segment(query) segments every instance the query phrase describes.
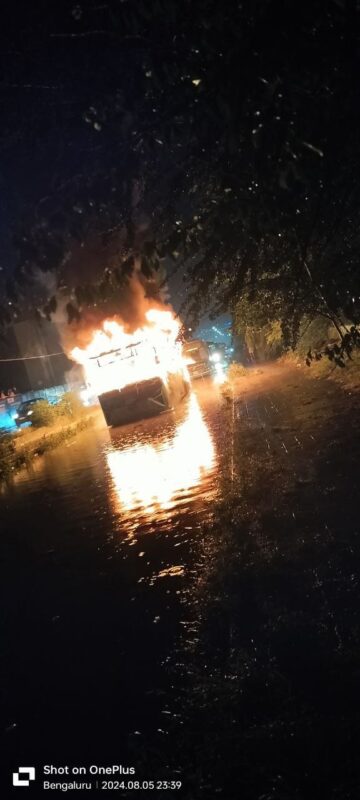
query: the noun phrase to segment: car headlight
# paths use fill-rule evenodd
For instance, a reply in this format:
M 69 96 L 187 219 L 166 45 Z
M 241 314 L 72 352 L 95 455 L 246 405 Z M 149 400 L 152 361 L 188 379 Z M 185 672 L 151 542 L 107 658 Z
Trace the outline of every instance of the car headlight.
M 221 357 L 220 353 L 216 352 L 215 351 L 212 355 L 211 353 L 210 360 L 213 362 L 219 362 Z

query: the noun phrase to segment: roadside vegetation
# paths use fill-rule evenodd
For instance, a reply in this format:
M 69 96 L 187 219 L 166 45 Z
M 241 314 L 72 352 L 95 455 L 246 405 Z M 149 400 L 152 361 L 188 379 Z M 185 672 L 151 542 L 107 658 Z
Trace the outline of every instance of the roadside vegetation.
M 275 296 L 273 304 L 269 295 L 267 305 L 264 297 L 261 302 L 252 302 L 246 294 L 236 305 L 233 319 L 234 331 L 242 345 L 242 360 L 249 365 L 257 364 L 278 359 L 286 363 L 295 364 L 299 367 L 305 367 L 311 377 L 329 377 L 343 385 L 356 387 L 360 385 L 360 328 L 346 317 L 343 321 L 335 322 L 328 313 L 321 314 L 316 311 L 305 313 L 300 318 L 296 332 L 291 340 L 287 326 L 282 323 L 280 310 L 277 306 Z M 233 383 L 236 378 L 242 375 L 235 364 L 228 373 L 229 384 Z
M 51 404 L 45 399 L 41 399 L 33 405 L 32 421 L 32 425 L 37 428 L 45 427 L 49 427 L 55 424 L 60 420 L 73 419 L 79 417 L 83 411 L 83 407 L 76 393 L 69 392 L 64 394 L 57 404 Z
M 63 395 L 59 403 L 55 405 L 51 404 L 46 400 L 40 400 L 33 405 L 32 427 L 20 431 L 15 435 L 5 435 L 0 440 L 0 482 L 8 479 L 21 468 L 30 464 L 33 459 L 46 453 L 73 438 L 92 424 L 93 419 L 88 409 L 84 409 L 79 399 L 75 393 L 70 392 Z

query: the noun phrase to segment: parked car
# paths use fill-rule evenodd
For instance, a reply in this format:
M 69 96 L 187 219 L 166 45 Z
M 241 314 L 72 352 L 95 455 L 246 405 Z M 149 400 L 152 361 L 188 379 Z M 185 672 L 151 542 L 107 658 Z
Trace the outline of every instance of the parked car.
M 25 423 L 32 423 L 31 417 L 33 413 L 33 408 L 34 404 L 44 398 L 38 397 L 23 402 L 20 404 L 14 417 L 16 424 L 19 427 Z

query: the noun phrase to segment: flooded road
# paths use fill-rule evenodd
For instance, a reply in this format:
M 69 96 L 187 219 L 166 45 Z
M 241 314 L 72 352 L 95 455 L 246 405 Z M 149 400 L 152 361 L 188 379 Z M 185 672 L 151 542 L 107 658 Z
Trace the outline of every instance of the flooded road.
M 357 489 L 360 433 L 359 397 L 329 381 L 315 380 L 296 369 L 274 364 L 247 372 L 226 401 L 217 386 L 196 382 L 194 394 L 177 412 L 109 432 L 99 416 L 96 425 L 17 476 L 1 495 L 1 540 L 5 557 L 3 617 L 3 730 L 11 767 L 51 764 L 133 765 L 140 780 L 182 779 L 181 798 L 295 798 L 319 797 L 352 799 L 360 781 L 357 753 L 360 739 L 357 696 L 359 669 L 360 540 Z M 152 797 L 171 795 L 159 789 Z
M 41 459 L 32 468 L 19 474 L 1 496 L 1 524 L 6 567 L 5 671 L 5 712 L 6 744 L 14 761 L 76 763 L 83 758 L 123 764 L 137 750 L 160 747 L 179 692 L 173 667 L 174 654 L 187 617 L 188 585 L 198 576 L 201 523 L 210 516 L 217 489 L 218 455 L 223 443 L 221 400 L 219 388 L 203 380 L 180 409 L 162 416 L 111 431 L 106 428 L 100 415 L 95 427 L 81 434 L 76 440 Z

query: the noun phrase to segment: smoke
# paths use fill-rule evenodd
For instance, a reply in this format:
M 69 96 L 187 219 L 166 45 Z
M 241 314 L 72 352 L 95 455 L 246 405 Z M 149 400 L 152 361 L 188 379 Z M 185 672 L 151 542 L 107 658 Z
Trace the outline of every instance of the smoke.
M 106 319 L 112 319 L 122 325 L 127 333 L 131 333 L 137 329 L 147 325 L 146 312 L 150 309 L 169 310 L 173 311 L 171 305 L 167 302 L 168 292 L 164 279 L 164 273 L 159 273 L 153 280 L 144 276 L 140 269 L 140 264 L 136 263 L 132 274 L 125 285 L 121 286 L 116 294 L 95 306 L 83 307 L 80 311 L 80 320 L 69 323 L 68 304 L 71 303 L 76 306 L 76 302 L 72 297 L 72 289 L 63 290 L 58 288 L 56 273 L 37 271 L 34 277 L 44 295 L 43 299 L 52 297 L 56 297 L 56 310 L 51 310 L 51 320 L 58 330 L 64 351 L 68 355 L 74 347 L 85 348 L 89 343 L 95 329 L 99 328 Z M 39 309 L 45 318 L 45 313 Z
M 58 329 L 60 334 L 63 348 L 68 355 L 74 347 L 85 348 L 91 341 L 94 330 L 99 328 L 106 319 L 114 320 L 124 327 L 125 331 L 130 334 L 137 329 L 147 325 L 146 312 L 153 309 L 172 311 L 171 305 L 147 295 L 146 282 L 142 282 L 140 274 L 135 273 L 121 289 L 117 298 L 96 308 L 86 308 L 81 311 L 81 317 L 79 321 L 75 321 L 69 324 L 67 313 L 67 305 L 69 298 L 58 298 L 58 304 L 57 309 L 52 318 Z

